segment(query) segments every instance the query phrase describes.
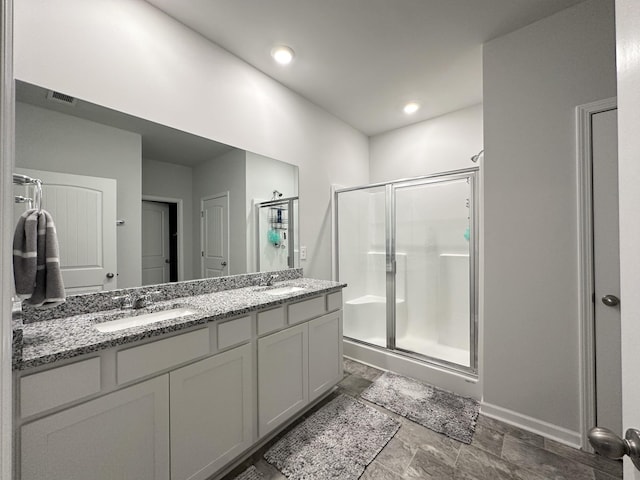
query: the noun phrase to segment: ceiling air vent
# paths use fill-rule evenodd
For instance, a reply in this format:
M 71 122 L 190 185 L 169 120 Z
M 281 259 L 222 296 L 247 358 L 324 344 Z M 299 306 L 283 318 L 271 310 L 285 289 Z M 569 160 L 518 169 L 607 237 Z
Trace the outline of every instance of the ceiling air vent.
M 47 99 L 50 101 L 59 103 L 67 105 L 74 106 L 77 102 L 76 98 L 59 92 L 53 91 L 48 91 L 47 95 Z

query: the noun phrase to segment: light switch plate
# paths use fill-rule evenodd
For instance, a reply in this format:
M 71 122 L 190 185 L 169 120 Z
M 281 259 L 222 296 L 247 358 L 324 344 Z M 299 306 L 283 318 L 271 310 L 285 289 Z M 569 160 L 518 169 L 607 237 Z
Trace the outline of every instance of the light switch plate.
M 300 249 L 300 260 L 306 260 L 307 258 L 307 247 L 305 246 L 301 246 Z

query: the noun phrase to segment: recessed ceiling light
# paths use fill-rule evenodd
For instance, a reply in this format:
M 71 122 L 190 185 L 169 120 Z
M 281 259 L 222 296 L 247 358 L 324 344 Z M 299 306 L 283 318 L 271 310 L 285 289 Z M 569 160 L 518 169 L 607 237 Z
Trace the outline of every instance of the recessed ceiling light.
M 412 114 L 416 112 L 420 107 L 421 106 L 417 103 L 413 102 L 406 104 L 403 109 L 406 114 Z
M 286 65 L 290 63 L 293 59 L 294 55 L 294 51 L 290 47 L 286 46 L 278 46 L 271 49 L 271 54 L 275 61 L 282 65 Z

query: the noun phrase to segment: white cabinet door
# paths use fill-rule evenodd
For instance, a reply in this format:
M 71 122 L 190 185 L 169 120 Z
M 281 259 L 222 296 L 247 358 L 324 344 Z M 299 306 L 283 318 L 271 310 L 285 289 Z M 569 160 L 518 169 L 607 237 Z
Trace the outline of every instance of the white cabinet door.
M 253 430 L 254 392 L 252 374 L 252 346 L 248 344 L 184 367 L 170 373 L 171 425 L 171 480 L 206 479 L 250 446 L 253 442 Z
M 259 436 L 263 436 L 289 418 L 308 403 L 308 324 L 302 324 L 259 339 L 258 348 Z
M 111 480 L 116 479 L 169 480 L 169 398 L 168 375 L 159 377 L 124 389 L 30 423 L 21 428 L 21 480 Z
M 342 323 L 341 312 L 335 312 L 310 321 L 309 326 L 309 397 L 310 402 L 317 398 L 342 380 L 343 373 L 342 350 Z

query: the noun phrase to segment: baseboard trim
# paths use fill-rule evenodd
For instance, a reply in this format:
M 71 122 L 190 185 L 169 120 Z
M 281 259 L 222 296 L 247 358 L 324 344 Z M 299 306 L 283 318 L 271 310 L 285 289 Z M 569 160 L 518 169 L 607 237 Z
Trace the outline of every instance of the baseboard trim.
M 573 431 L 532 417 L 501 407 L 483 402 L 481 404 L 481 414 L 486 416 L 534 433 L 574 448 L 581 449 L 581 436 L 579 432 Z

